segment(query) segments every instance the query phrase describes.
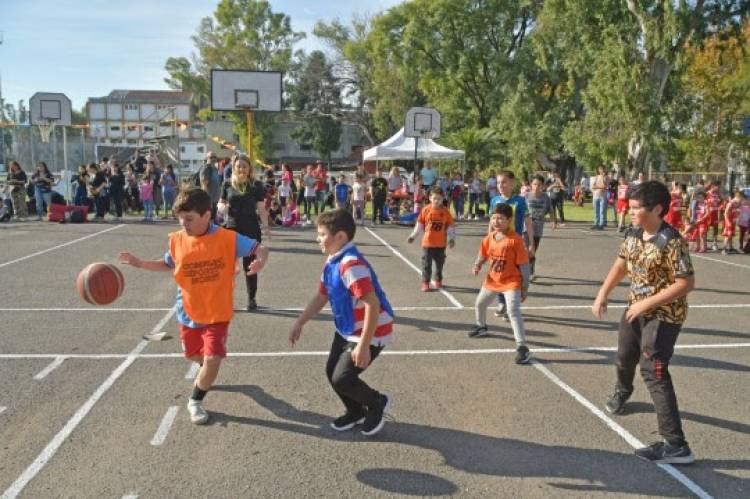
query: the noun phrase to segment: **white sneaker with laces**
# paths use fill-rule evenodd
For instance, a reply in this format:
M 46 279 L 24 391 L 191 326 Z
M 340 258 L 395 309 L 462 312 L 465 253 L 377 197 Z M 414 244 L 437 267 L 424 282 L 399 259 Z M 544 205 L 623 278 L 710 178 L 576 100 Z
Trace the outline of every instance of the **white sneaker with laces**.
M 209 417 L 207 411 L 203 408 L 202 401 L 191 399 L 190 398 L 187 405 L 187 409 L 190 415 L 190 419 L 193 424 L 200 425 L 204 424 L 208 421 Z

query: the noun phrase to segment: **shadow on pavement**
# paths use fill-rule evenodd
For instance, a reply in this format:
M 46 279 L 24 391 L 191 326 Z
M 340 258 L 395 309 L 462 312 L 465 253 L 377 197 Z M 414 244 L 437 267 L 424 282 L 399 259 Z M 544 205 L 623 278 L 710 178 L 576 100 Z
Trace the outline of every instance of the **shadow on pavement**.
M 459 430 L 401 422 L 389 422 L 379 436 L 367 438 L 356 431 L 339 433 L 327 427 L 332 418 L 312 411 L 300 410 L 254 385 L 237 385 L 233 386 L 216 386 L 213 390 L 238 393 L 245 395 L 283 421 L 270 420 L 212 412 L 212 424 L 224 426 L 231 423 L 256 426 L 322 439 L 373 443 L 384 442 L 412 446 L 440 453 L 447 465 L 464 472 L 483 475 L 525 478 L 536 477 L 547 479 L 549 486 L 562 489 L 592 492 L 612 492 L 626 494 L 639 494 L 680 497 L 685 495 L 685 490 L 668 480 L 657 468 L 639 461 L 634 456 L 609 451 L 532 443 L 516 439 L 495 437 Z M 374 482 L 379 476 L 404 477 L 401 470 L 391 473 L 366 471 L 357 476 L 364 483 L 384 491 L 412 494 L 414 483 Z M 557 483 L 561 478 L 589 482 L 584 484 Z M 449 485 L 440 483 L 441 493 Z M 721 466 L 721 461 L 714 461 L 715 466 Z M 423 490 L 420 495 L 428 494 L 430 490 Z

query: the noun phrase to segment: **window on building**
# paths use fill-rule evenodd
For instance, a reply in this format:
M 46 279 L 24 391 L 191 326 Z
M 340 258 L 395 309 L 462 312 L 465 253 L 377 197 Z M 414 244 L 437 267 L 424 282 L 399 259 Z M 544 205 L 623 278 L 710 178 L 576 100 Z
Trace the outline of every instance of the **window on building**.
M 121 130 L 120 126 L 118 126 L 112 125 L 114 126 L 110 126 L 110 131 L 119 131 Z
M 136 144 L 137 142 L 137 140 L 133 139 L 127 139 L 127 144 Z
M 180 146 L 180 152 L 184 154 L 186 151 L 186 150 L 185 146 Z
M 273 143 L 273 150 L 278 151 L 282 151 L 286 149 L 285 144 L 283 143 Z
M 310 144 L 300 144 L 300 150 L 303 151 L 311 151 L 312 149 L 312 145 Z
M 143 127 L 143 130 L 146 132 L 153 132 L 154 130 L 153 126 L 149 126 L 147 125 Z
M 205 149 L 204 146 L 198 146 L 197 145 L 196 150 L 198 153 L 203 153 Z

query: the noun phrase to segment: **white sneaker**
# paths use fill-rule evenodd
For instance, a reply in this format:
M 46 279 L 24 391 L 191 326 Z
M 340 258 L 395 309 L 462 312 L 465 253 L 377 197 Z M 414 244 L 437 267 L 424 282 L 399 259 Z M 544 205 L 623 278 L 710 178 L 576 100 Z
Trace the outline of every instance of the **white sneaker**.
M 191 399 L 190 398 L 187 405 L 187 409 L 190 415 L 190 419 L 193 424 L 200 425 L 204 424 L 208 421 L 209 417 L 207 411 L 203 408 L 202 401 Z

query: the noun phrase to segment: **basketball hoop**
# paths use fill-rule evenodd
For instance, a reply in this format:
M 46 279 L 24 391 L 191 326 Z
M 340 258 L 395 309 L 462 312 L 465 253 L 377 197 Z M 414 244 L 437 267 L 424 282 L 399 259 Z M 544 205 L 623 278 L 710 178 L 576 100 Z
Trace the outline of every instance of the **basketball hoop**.
M 49 143 L 52 131 L 55 126 L 55 122 L 52 120 L 48 120 L 46 124 L 41 124 L 37 125 L 40 132 L 40 136 L 43 143 Z

